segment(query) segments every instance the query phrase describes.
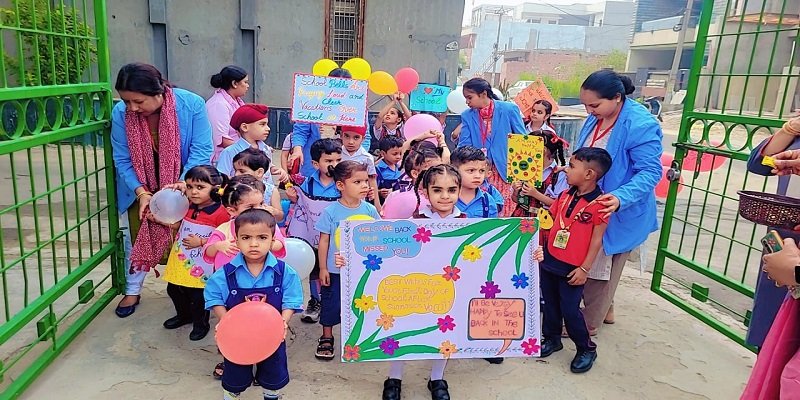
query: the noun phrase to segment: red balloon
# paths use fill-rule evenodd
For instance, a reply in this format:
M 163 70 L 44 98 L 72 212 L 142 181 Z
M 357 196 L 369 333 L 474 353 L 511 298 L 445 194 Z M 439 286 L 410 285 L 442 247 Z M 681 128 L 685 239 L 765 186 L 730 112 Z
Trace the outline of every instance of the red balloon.
M 404 93 L 409 93 L 415 89 L 419 83 L 419 76 L 418 72 L 414 69 L 410 67 L 406 67 L 397 71 L 395 75 L 395 79 L 398 86 L 398 90 Z
M 216 340 L 220 351 L 227 360 L 240 365 L 252 365 L 267 359 L 277 350 L 284 339 L 284 322 L 279 312 L 274 307 L 267 303 L 259 301 L 248 301 L 234 307 L 226 313 L 219 323 L 216 334 Z
M 662 153 L 661 160 L 661 165 L 664 166 L 671 166 L 672 161 L 674 160 L 674 156 L 672 154 L 668 153 L 664 152 L 666 153 Z
M 669 169 L 670 168 L 666 166 L 662 166 L 662 179 L 660 180 L 655 188 L 655 194 L 657 198 L 663 199 L 667 197 L 669 191 L 670 181 L 666 179 L 666 174 Z M 680 185 L 679 185 L 677 190 L 679 194 L 683 188 L 683 177 L 680 177 L 679 180 Z

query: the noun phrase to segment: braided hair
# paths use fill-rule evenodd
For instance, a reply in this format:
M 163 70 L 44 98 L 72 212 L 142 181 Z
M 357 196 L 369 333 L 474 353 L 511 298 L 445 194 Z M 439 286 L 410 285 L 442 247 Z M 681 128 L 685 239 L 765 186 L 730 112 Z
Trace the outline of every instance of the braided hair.
M 266 190 L 265 184 L 261 181 L 250 175 L 241 175 L 230 179 L 229 183 L 225 186 L 221 201 L 224 207 L 237 207 L 245 196 L 251 192 L 258 191 L 263 196 Z
M 539 130 L 531 133 L 531 135 L 541 137 L 544 139 L 544 145 L 550 152 L 553 157 L 560 166 L 566 166 L 565 149 L 568 145 L 566 141 L 551 131 L 547 130 Z
M 220 173 L 215 167 L 208 165 L 198 165 L 187 171 L 185 175 L 185 180 L 192 180 L 206 183 L 211 185 L 210 197 L 213 202 L 218 203 L 221 201 L 222 197 L 220 189 L 225 187 L 229 181 L 227 175 Z
M 421 201 L 419 189 L 421 185 L 425 192 L 435 180 L 436 177 L 441 176 L 453 176 L 459 188 L 461 185 L 461 179 L 460 174 L 456 168 L 449 164 L 442 164 L 431 167 L 420 174 L 415 183 L 415 190 L 417 201 L 416 208 L 418 211 Z

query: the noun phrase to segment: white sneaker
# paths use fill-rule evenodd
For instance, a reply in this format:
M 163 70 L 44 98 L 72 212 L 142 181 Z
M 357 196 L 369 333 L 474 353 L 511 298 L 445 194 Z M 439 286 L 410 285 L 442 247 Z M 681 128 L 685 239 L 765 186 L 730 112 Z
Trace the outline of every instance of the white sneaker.
M 319 321 L 319 316 L 321 308 L 321 305 L 319 301 L 312 297 L 309 301 L 307 306 L 301 315 L 301 321 L 307 323 L 315 323 Z

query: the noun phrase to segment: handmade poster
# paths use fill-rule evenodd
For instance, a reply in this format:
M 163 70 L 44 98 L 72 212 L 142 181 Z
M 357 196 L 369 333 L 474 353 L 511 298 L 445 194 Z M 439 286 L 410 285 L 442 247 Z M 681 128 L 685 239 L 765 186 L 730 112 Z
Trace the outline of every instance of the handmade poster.
M 539 78 L 515 96 L 514 101 L 519 107 L 522 113 L 527 117 L 532 109 L 534 104 L 538 100 L 546 100 L 551 103 L 552 107 L 553 107 L 552 112 L 554 114 L 558 111 L 559 107 L 557 103 L 550 93 L 543 81 Z
M 293 92 L 291 121 L 343 126 L 353 126 L 362 127 L 367 125 L 367 97 L 368 83 L 365 81 L 334 77 L 326 77 L 302 74 L 295 74 Z
M 181 286 L 195 288 L 202 288 L 213 273 L 213 265 L 203 260 L 203 247 L 188 249 L 183 245 L 183 240 L 191 235 L 195 235 L 207 239 L 216 228 L 183 220 L 176 236 L 176 239 L 172 247 L 163 275 L 163 279 L 170 283 Z
M 524 134 L 508 134 L 508 149 L 507 178 L 509 182 L 519 181 L 528 182 L 533 182 L 537 187 L 540 186 L 543 179 L 544 163 L 544 140 L 542 137 Z
M 539 266 L 532 256 L 538 239 L 536 219 L 490 219 L 343 221 L 341 225 L 342 251 L 346 265 L 342 270 L 342 361 L 349 362 L 431 359 L 504 357 L 534 357 L 540 354 Z
M 415 90 L 410 93 L 409 108 L 414 111 L 435 112 L 439 113 L 447 111 L 447 105 L 446 101 L 451 89 L 446 86 L 420 83 Z

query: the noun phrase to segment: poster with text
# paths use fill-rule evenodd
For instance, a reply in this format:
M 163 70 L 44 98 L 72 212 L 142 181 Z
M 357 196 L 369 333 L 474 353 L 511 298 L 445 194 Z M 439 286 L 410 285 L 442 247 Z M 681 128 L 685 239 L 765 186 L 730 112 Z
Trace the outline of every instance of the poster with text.
M 346 362 L 462 358 L 511 357 L 536 357 L 540 350 L 539 266 L 532 256 L 539 238 L 537 219 L 484 219 L 341 221 L 342 251 L 346 264 L 341 273 L 342 307 L 342 360 Z
M 524 116 L 528 116 L 533 107 L 534 103 L 538 100 L 547 100 L 552 106 L 552 114 L 555 114 L 559 108 L 558 104 L 551 94 L 546 86 L 541 79 L 538 79 L 531 84 L 515 96 L 514 101 L 519 107 Z
M 538 187 L 543 179 L 544 163 L 544 139 L 538 136 L 523 134 L 508 134 L 508 151 L 507 174 L 509 181 L 513 182 L 515 181 L 532 182 Z
M 365 81 L 334 77 L 325 77 L 302 74 L 295 74 L 294 81 L 291 120 L 295 122 L 302 122 L 341 126 L 353 126 L 362 127 L 367 125 L 367 95 L 368 85 Z
M 410 93 L 409 108 L 414 111 L 435 112 L 441 113 L 447 111 L 447 105 L 446 101 L 448 96 L 451 91 L 449 87 L 440 85 L 420 83 L 415 90 Z

